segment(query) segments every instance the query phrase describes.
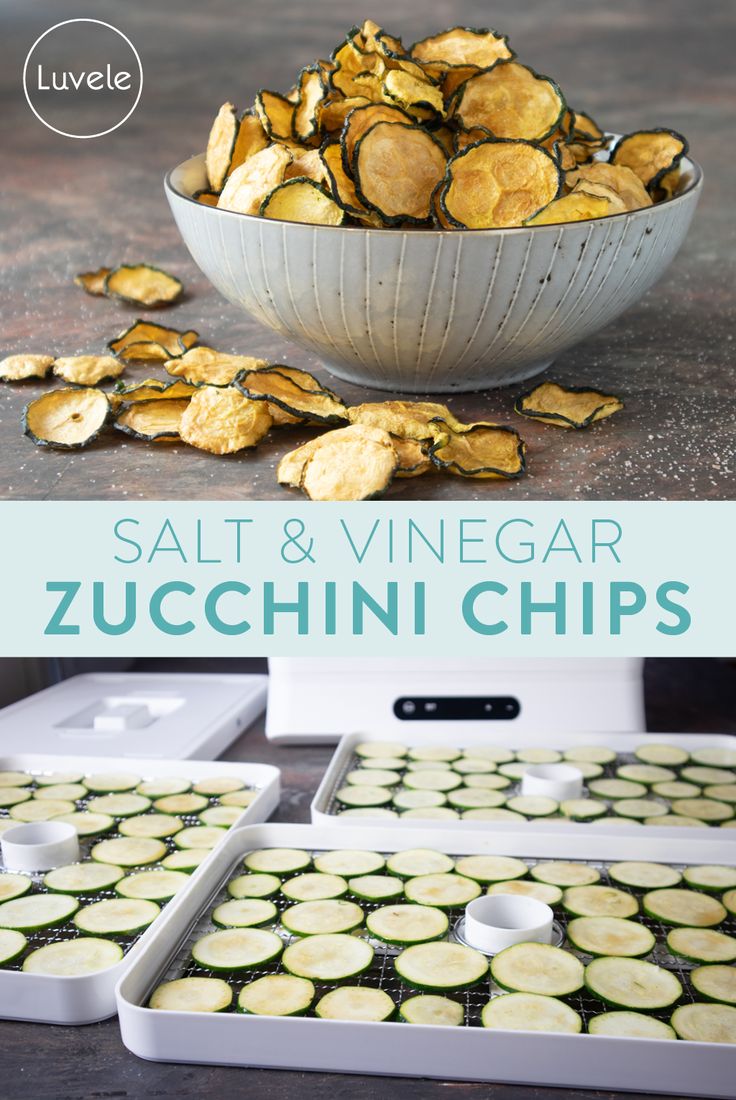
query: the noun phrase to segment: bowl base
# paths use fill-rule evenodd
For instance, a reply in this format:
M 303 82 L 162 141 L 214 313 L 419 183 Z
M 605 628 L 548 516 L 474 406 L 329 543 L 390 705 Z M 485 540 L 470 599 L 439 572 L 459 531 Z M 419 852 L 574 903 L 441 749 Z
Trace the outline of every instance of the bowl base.
M 397 393 L 423 395 L 430 394 L 446 394 L 472 392 L 502 388 L 529 379 L 545 370 L 553 364 L 554 358 L 528 364 L 505 371 L 497 367 L 490 370 L 487 376 L 481 375 L 474 380 L 455 383 L 445 378 L 434 381 L 431 386 L 422 385 L 420 381 L 412 383 L 398 377 L 394 380 L 388 378 L 379 380 L 360 366 L 349 366 L 326 359 L 322 359 L 323 364 L 334 377 L 351 384 L 364 386 L 369 389 Z

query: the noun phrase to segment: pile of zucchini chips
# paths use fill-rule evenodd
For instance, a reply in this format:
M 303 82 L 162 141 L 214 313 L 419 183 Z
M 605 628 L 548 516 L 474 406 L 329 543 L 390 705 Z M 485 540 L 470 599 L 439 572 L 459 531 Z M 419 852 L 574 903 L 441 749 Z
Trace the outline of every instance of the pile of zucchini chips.
M 655 826 L 736 828 L 736 751 L 720 747 L 705 747 L 689 753 L 680 747 L 660 742 L 643 744 L 627 755 L 601 745 L 583 745 L 561 751 L 540 746 L 515 750 L 489 744 L 469 747 L 431 746 L 410 747 L 400 743 L 375 741 L 358 744 L 347 771 L 333 797 L 332 812 L 353 817 L 389 817 L 519 822 L 541 818 L 585 822 L 614 818 L 618 820 Z M 560 802 L 548 797 L 521 794 L 521 781 L 528 766 L 563 762 L 573 765 L 583 774 L 584 796 Z
M 371 20 L 353 28 L 329 56 L 303 68 L 287 94 L 261 89 L 252 108 L 240 115 L 229 101 L 220 108 L 210 132 L 206 158 L 208 188 L 194 195 L 200 202 L 226 210 L 282 220 L 333 226 L 347 224 L 376 228 L 432 226 L 441 229 L 483 229 L 545 225 L 604 217 L 649 206 L 675 195 L 688 142 L 675 131 L 659 128 L 626 134 L 610 149 L 611 139 L 590 116 L 569 106 L 557 82 L 520 63 L 506 36 L 487 29 L 454 28 L 406 46 Z
M 156 987 L 148 1004 L 155 1010 L 215 1012 L 233 1010 L 263 1016 L 311 1015 L 321 1019 L 446 1025 L 577 1033 L 736 1043 L 736 868 L 708 865 L 683 867 L 635 861 L 591 865 L 581 861 L 534 861 L 488 854 L 453 857 L 435 850 L 416 848 L 388 855 L 362 850 L 307 851 L 285 848 L 251 850 L 219 896 L 205 923 L 199 922 L 179 976 Z M 462 941 L 457 926 L 467 904 L 484 893 L 534 897 L 553 907 L 563 947 L 533 942 L 516 944 L 490 958 Z
M 79 862 L 55 868 L 43 875 L 0 871 L 0 966 L 37 974 L 69 976 L 93 973 L 114 966 L 170 900 L 258 794 L 234 776 L 215 776 L 195 781 L 175 776 L 144 779 L 132 773 L 83 774 L 79 772 L 44 774 L 4 770 L 0 774 L 0 828 L 2 832 L 22 822 L 58 821 L 72 823 L 79 835 L 84 857 Z

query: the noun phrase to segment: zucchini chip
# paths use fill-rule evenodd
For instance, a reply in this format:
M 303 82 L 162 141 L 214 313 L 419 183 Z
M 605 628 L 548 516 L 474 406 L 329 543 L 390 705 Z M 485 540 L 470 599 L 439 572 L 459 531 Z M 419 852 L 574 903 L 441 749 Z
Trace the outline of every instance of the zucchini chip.
M 527 141 L 487 139 L 464 149 L 448 162 L 444 183 L 439 195 L 440 207 L 450 223 L 460 228 L 483 229 L 521 225 L 555 199 L 560 191 L 562 175 L 555 158 L 545 150 Z
M 54 361 L 53 373 L 70 384 L 86 386 L 94 386 L 103 381 L 119 377 L 125 371 L 125 364 L 118 359 L 111 356 L 80 355 L 71 357 L 59 358 Z
M 453 149 L 453 154 L 460 152 L 469 146 L 493 137 L 493 135 L 484 127 L 480 126 L 466 130 L 461 128 L 456 130 L 454 134 Z
M 15 382 L 38 378 L 45 379 L 54 363 L 54 356 L 22 353 L 8 356 L 0 362 L 0 381 L 7 382 Z
M 572 111 L 572 134 L 575 140 L 588 144 L 600 146 L 604 145 L 606 140 L 604 132 L 591 116 L 579 111 Z
M 427 131 L 416 125 L 380 122 L 369 129 L 356 145 L 354 154 L 356 190 L 361 201 L 390 225 L 402 223 L 420 224 L 428 222 L 432 207 L 432 193 L 444 174 L 447 161 L 442 145 Z
M 76 449 L 88 445 L 98 437 L 108 418 L 110 409 L 107 395 L 98 388 L 74 388 L 54 389 L 31 402 L 23 412 L 23 431 L 35 445 L 64 449 Z
M 608 198 L 601 196 L 597 196 L 576 188 L 573 192 L 554 200 L 538 214 L 531 218 L 526 220 L 524 224 L 530 226 L 549 225 L 601 218 L 616 212 Z
M 181 419 L 189 404 L 189 398 L 137 401 L 123 408 L 115 420 L 115 428 L 138 439 L 149 441 L 177 441 L 180 437 L 179 428 Z
M 319 149 L 306 147 L 293 144 L 288 146 L 293 158 L 285 173 L 285 180 L 301 177 L 305 177 L 320 184 L 325 182 L 327 177 L 324 163 L 321 157 Z
M 271 425 L 271 417 L 267 406 L 262 402 L 250 400 L 236 389 L 206 386 L 200 389 L 191 399 L 179 422 L 179 434 L 184 441 L 197 448 L 219 455 L 234 453 L 243 449 L 253 447 L 266 435 Z
M 342 400 L 329 390 L 324 389 L 310 374 L 277 364 L 243 372 L 235 380 L 236 387 L 247 397 L 253 400 L 273 404 L 295 417 L 315 423 L 332 425 L 343 424 L 348 418 L 348 411 Z
M 228 176 L 251 156 L 267 147 L 269 140 L 259 118 L 251 111 L 245 111 L 241 117 L 239 122 L 235 144 L 227 173 Z
M 373 499 L 382 495 L 390 485 L 398 464 L 398 457 L 387 432 L 377 438 L 377 433 L 368 437 L 365 431 L 354 437 L 346 437 L 345 433 L 340 433 L 340 438 L 334 438 L 339 433 L 327 433 L 327 437 L 322 437 L 322 444 L 309 457 L 302 472 L 300 486 L 309 500 L 328 501 L 352 501 Z
M 131 304 L 152 308 L 169 305 L 176 301 L 183 291 L 183 285 L 179 279 L 152 265 L 142 263 L 134 265 L 121 265 L 109 272 L 104 281 L 104 290 L 106 295 Z
M 367 216 L 367 212 L 358 198 L 353 180 L 346 170 L 343 163 L 342 147 L 337 141 L 325 143 L 320 151 L 320 156 L 332 197 L 344 211 L 353 215 Z
M 260 216 L 272 219 L 304 224 L 339 226 L 345 219 L 345 210 L 334 201 L 324 186 L 306 177 L 296 177 L 277 185 L 264 199 L 259 210 Z
M 563 428 L 581 429 L 609 416 L 625 407 L 619 398 L 588 389 L 575 387 L 566 388 L 552 382 L 544 382 L 516 398 L 514 409 L 518 414 Z
M 319 111 L 327 92 L 322 73 L 318 65 L 303 68 L 299 76 L 298 85 L 298 99 L 292 113 L 292 135 L 297 141 L 307 142 L 318 136 L 319 120 Z
M 219 193 L 206 189 L 194 191 L 191 198 L 198 202 L 198 203 L 212 207 L 216 207 L 218 205 L 219 197 Z
M 601 184 L 614 191 L 623 203 L 626 210 L 636 210 L 652 205 L 652 200 L 640 180 L 632 170 L 624 166 L 598 161 L 580 166 L 566 174 L 566 183 L 574 189 L 580 186 L 586 190 L 589 184 Z
M 197 342 L 199 334 L 193 330 L 183 331 L 139 319 L 106 345 L 119 358 L 127 360 L 165 360 L 181 356 Z
M 85 272 L 75 275 L 74 279 L 74 283 L 82 288 L 84 291 L 92 296 L 105 296 L 106 293 L 104 285 L 105 279 L 112 269 L 107 267 L 101 267 L 95 271 Z
M 292 153 L 282 145 L 272 144 L 250 157 L 230 175 L 219 199 L 218 208 L 251 215 L 257 214 L 265 197 L 284 180 L 285 173 L 292 160 Z
M 285 97 L 277 93 L 262 88 L 257 94 L 254 105 L 254 112 L 259 119 L 265 132 L 271 141 L 290 141 L 293 136 L 293 121 L 295 113 L 295 104 Z
M 565 113 L 566 105 L 561 91 L 554 81 L 513 60 L 501 60 L 490 69 L 471 77 L 458 89 L 454 105 L 454 117 L 464 127 L 484 126 L 499 138 L 540 141 L 550 136 L 558 127 Z
M 679 166 L 668 172 L 660 179 L 658 183 L 653 189 L 656 201 L 664 201 L 673 197 L 677 192 L 681 177 L 681 170 Z
M 355 165 L 354 160 L 356 146 L 359 140 L 375 125 L 379 122 L 392 122 L 412 125 L 414 120 L 404 111 L 397 106 L 392 106 L 384 104 L 369 104 L 366 106 L 358 107 L 351 111 L 347 117 L 340 139 L 344 170 L 349 176 L 353 175 Z
M 267 366 L 267 361 L 252 357 L 222 353 L 206 346 L 200 346 L 189 350 L 180 357 L 169 360 L 164 365 L 167 372 L 175 378 L 181 378 L 192 387 L 209 386 L 229 386 L 241 372 L 256 370 Z
M 414 439 L 408 439 L 392 436 L 392 442 L 398 458 L 398 465 L 395 472 L 395 477 L 406 478 L 417 477 L 429 472 L 434 468 L 430 458 L 427 444 Z
M 462 431 L 452 431 L 449 436 L 430 447 L 430 457 L 436 466 L 453 474 L 468 478 L 493 478 L 516 479 L 525 473 L 525 444 L 513 428 L 480 422 L 462 427 Z
M 350 407 L 347 414 L 351 423 L 359 423 L 382 429 L 399 438 L 421 442 L 435 442 L 447 437 L 448 429 L 462 431 L 465 426 L 453 416 L 447 406 L 439 403 L 404 401 L 397 400 L 362 404 Z
M 650 192 L 657 187 L 661 179 L 678 166 L 682 158 L 688 151 L 688 142 L 682 135 L 675 131 L 663 128 L 633 132 L 622 137 L 615 146 L 611 158 L 613 164 L 623 166 L 632 170 Z
M 208 139 L 205 157 L 205 166 L 210 188 L 217 193 L 221 190 L 229 171 L 238 132 L 238 121 L 236 109 L 230 102 L 226 102 L 220 108 L 212 125 Z
M 371 105 L 369 100 L 366 96 L 338 97 L 330 95 L 319 107 L 319 123 L 321 130 L 331 133 L 340 132 L 346 120 L 351 111 L 359 107 Z
M 282 457 L 277 468 L 277 479 L 279 484 L 294 488 L 300 488 L 305 466 L 318 449 L 327 443 L 355 440 L 380 443 L 385 446 L 387 433 L 381 429 L 361 424 L 354 424 L 327 432 L 312 439 Z M 396 450 L 396 443 L 391 439 L 392 444 Z
M 420 120 L 431 120 L 444 118 L 444 99 L 441 91 L 426 79 L 419 79 L 415 76 L 400 69 L 394 69 L 387 73 L 383 82 L 383 93 L 387 99 L 397 104 L 409 114 Z
M 508 45 L 507 37 L 487 28 L 477 29 L 458 26 L 416 42 L 409 51 L 410 56 L 422 63 L 431 72 L 443 73 L 454 68 L 472 66 L 479 69 L 488 69 L 500 60 L 513 58 L 514 54 Z
M 158 379 L 146 379 L 126 386 L 120 382 L 109 396 L 112 407 L 116 408 L 123 404 L 161 399 L 171 399 L 188 398 L 196 391 L 196 387 L 188 382 L 177 379 L 169 381 Z
M 601 198 L 607 200 L 609 204 L 608 215 L 621 213 L 627 210 L 626 202 L 618 191 L 614 190 L 610 185 L 590 179 L 584 179 L 577 182 L 571 194 L 583 194 L 590 197 Z

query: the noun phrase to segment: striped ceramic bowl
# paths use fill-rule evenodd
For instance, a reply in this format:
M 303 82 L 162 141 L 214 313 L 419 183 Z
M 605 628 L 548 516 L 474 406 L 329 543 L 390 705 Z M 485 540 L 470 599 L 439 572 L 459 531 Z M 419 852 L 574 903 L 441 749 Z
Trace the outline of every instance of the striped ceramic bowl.
M 632 305 L 663 274 L 684 240 L 702 189 L 702 172 L 694 161 L 683 159 L 680 192 L 671 200 L 637 211 L 589 221 L 549 226 L 478 231 L 392 230 L 304 225 L 239 214 L 199 204 L 190 196 L 207 185 L 202 155 L 186 160 L 166 177 L 165 190 L 178 228 L 196 263 L 224 297 L 285 337 L 317 354 L 337 377 L 370 387 L 412 393 L 469 391 L 509 384 L 541 372 L 561 353 L 603 327 Z

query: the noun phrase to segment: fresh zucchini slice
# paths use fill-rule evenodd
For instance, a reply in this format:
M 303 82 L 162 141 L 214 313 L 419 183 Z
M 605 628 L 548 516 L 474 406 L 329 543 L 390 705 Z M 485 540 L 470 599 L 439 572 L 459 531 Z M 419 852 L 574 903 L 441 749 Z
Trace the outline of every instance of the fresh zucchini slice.
M 213 911 L 211 915 L 212 922 L 219 927 L 227 928 L 231 927 L 240 928 L 250 927 L 273 923 L 279 914 L 276 905 L 271 901 L 255 898 L 245 899 L 232 899 L 218 905 Z
M 649 743 L 638 746 L 633 753 L 641 763 L 673 767 L 679 767 L 687 763 L 690 758 L 690 754 L 682 748 L 662 743 Z
M 84 777 L 84 783 L 90 791 L 102 793 L 115 793 L 134 790 L 141 781 L 140 777 L 132 773 L 97 773 Z
M 567 926 L 567 936 L 573 946 L 584 953 L 597 956 L 636 957 L 647 955 L 653 950 L 656 944 L 656 937 L 646 926 L 618 917 L 579 917 L 570 921 Z
M 218 797 L 224 794 L 242 790 L 245 786 L 245 781 L 239 778 L 232 776 L 212 776 L 200 780 L 194 783 L 193 790 L 195 793 L 209 797 Z
M 703 789 L 703 795 L 708 798 L 727 803 L 736 804 L 736 782 L 710 785 Z M 688 791 L 687 796 L 693 795 L 694 791 Z M 686 797 L 684 791 L 681 797 Z M 680 786 L 686 786 L 686 784 L 680 784 Z
M 262 966 L 277 959 L 282 952 L 283 944 L 279 936 L 270 931 L 250 928 L 243 929 L 229 928 L 208 934 L 196 941 L 192 949 L 192 957 L 195 963 L 206 969 L 217 971 L 235 971 L 251 969 Z
M 97 813 L 103 813 L 117 818 L 140 815 L 149 809 L 152 801 L 144 796 L 132 793 L 123 793 L 121 794 L 110 794 L 93 797 L 87 803 L 88 810 Z
M 529 765 L 519 761 L 512 761 L 512 762 L 498 765 L 498 769 L 499 773 L 508 778 L 517 781 L 522 779 Z
M 568 887 L 563 894 L 563 906 L 566 911 L 576 916 L 587 917 L 613 917 L 626 918 L 634 916 L 639 912 L 639 906 L 636 898 L 631 894 L 613 887 L 597 884 L 592 885 Z
M 682 880 L 682 874 L 677 870 L 667 865 L 643 861 L 624 861 L 610 865 L 608 870 L 609 876 L 614 882 L 637 889 L 648 890 L 677 886 Z
M 698 749 L 691 752 L 691 758 L 693 762 L 700 765 L 727 768 L 736 768 L 736 749 L 721 747 L 707 747 L 702 749 Z
M 667 934 L 667 947 L 672 954 L 694 962 L 708 963 L 736 962 L 736 938 L 723 932 L 710 928 L 674 927 Z
M 557 905 L 562 900 L 562 891 L 560 887 L 543 883 L 519 879 L 509 880 L 509 881 L 493 883 L 487 890 L 488 895 L 503 894 L 511 894 L 531 897 L 551 906 Z
M 484 980 L 488 974 L 488 961 L 484 955 L 472 948 L 463 945 L 444 942 L 432 942 L 413 945 L 404 950 L 396 957 L 394 965 L 398 977 L 406 984 L 419 990 L 438 991 L 467 989 Z
M 723 894 L 721 899 L 722 903 L 729 913 L 736 914 L 736 890 L 730 890 Z
M 250 806 L 258 796 L 259 792 L 256 790 L 242 790 L 240 791 L 229 792 L 219 796 L 219 803 L 220 807 L 238 807 L 242 809 Z
M 464 906 L 472 900 L 480 895 L 482 891 L 477 881 L 455 873 L 442 873 L 419 876 L 408 880 L 405 885 L 405 898 L 420 905 L 435 906 L 445 909 L 452 909 Z
M 475 774 L 488 774 L 496 771 L 496 765 L 491 761 L 480 759 L 474 759 L 470 757 L 464 757 L 453 762 L 452 769 L 462 775 Z
M 40 800 L 53 799 L 58 799 L 67 800 L 75 802 L 85 797 L 87 793 L 87 789 L 85 785 L 80 783 L 59 783 L 38 788 L 34 793 L 34 797 Z
M 446 795 L 437 790 L 418 790 L 401 788 L 394 792 L 392 802 L 400 810 L 423 809 L 445 805 L 447 801 Z
M 502 856 L 471 855 L 462 857 L 457 860 L 455 867 L 456 873 L 475 880 L 481 883 L 486 884 L 524 877 L 528 871 L 526 863 L 519 859 Z
M 670 768 L 657 765 L 641 764 L 625 764 L 617 768 L 616 775 L 622 779 L 626 779 L 649 786 L 655 783 L 677 779 L 677 774 Z
M 684 993 L 679 979 L 671 972 L 639 958 L 595 958 L 585 969 L 585 985 L 589 992 L 607 1004 L 617 1008 L 645 1011 L 663 1010 L 675 1004 Z
M 75 895 L 96 893 L 114 886 L 124 875 L 123 867 L 87 861 L 56 868 L 48 872 L 43 879 L 43 885 L 50 891 Z
M 106 295 L 134 305 L 141 305 L 147 308 L 154 308 L 171 304 L 177 300 L 183 291 L 183 285 L 180 280 L 159 268 L 146 263 L 131 265 L 121 265 L 109 272 L 104 281 L 104 291 Z
M 208 800 L 205 796 L 189 792 L 180 794 L 166 795 L 156 799 L 153 805 L 155 810 L 176 815 L 187 814 L 196 814 L 207 808 Z
M 487 808 L 497 808 L 505 803 L 506 797 L 498 791 L 480 788 L 462 787 L 450 792 L 447 797 L 448 803 L 460 809 Z
M 386 860 L 386 869 L 390 873 L 406 879 L 433 874 L 441 874 L 451 872 L 455 866 L 454 861 L 448 855 L 429 849 L 414 848 L 395 853 Z
M 640 798 L 646 795 L 648 788 L 643 784 L 624 779 L 614 778 L 595 779 L 587 785 L 590 793 L 598 797 L 614 801 L 620 799 Z
M 708 823 L 698 818 L 688 817 L 679 814 L 669 813 L 665 813 L 659 815 L 645 818 L 641 824 L 646 826 L 653 825 L 659 827 L 665 827 L 708 828 Z
M 32 799 L 9 807 L 9 816 L 12 820 L 26 823 L 50 820 L 61 815 L 73 813 L 75 809 L 74 803 L 67 800 L 40 800 Z
M 405 946 L 417 943 L 422 943 L 443 938 L 449 930 L 449 919 L 441 909 L 419 904 L 399 904 L 380 908 L 369 914 L 366 920 L 366 926 L 371 935 L 384 942 L 394 945 Z
M 505 776 L 494 773 L 487 774 L 473 774 L 465 776 L 465 787 L 474 789 L 501 790 L 508 788 L 512 784 L 512 780 Z
M 120 823 L 119 830 L 121 835 L 129 837 L 139 837 L 162 838 L 172 836 L 183 828 L 183 824 L 180 818 L 170 815 L 155 812 L 142 815 L 138 815 L 127 818 Z
M 0 808 L 7 808 L 14 805 L 28 801 L 33 797 L 33 793 L 28 789 L 20 787 L 9 787 L 5 788 L 0 788 Z
M 641 820 L 663 816 L 669 812 L 665 804 L 654 799 L 627 799 L 617 800 L 615 808 L 616 816 Z
M 573 886 L 586 886 L 596 884 L 600 879 L 600 873 L 594 868 L 590 867 L 585 864 L 565 861 L 552 861 L 535 864 L 530 870 L 531 877 L 537 881 L 565 888 Z
M 563 755 L 565 761 L 577 764 L 580 763 L 592 763 L 602 765 L 614 762 L 616 758 L 616 752 L 613 750 L 604 746 L 594 745 L 573 746 L 566 750 Z
M 480 759 L 493 762 L 497 765 L 508 763 L 515 759 L 515 753 L 507 747 L 491 745 L 479 745 L 465 749 L 464 755 L 470 757 L 475 760 Z
M 114 937 L 118 935 L 129 936 L 135 935 L 150 925 L 160 913 L 160 906 L 153 901 L 140 899 L 116 898 L 93 903 L 78 910 L 74 918 L 74 924 L 82 931 L 93 935 Z
M 677 1035 L 670 1025 L 654 1017 L 638 1012 L 622 1010 L 615 1010 L 592 1017 L 588 1023 L 588 1034 L 595 1035 L 661 1040 L 676 1039 Z
M 0 967 L 5 966 L 11 962 L 15 961 L 25 950 L 28 944 L 28 941 L 25 935 L 19 931 L 12 929 L 0 928 Z
M 27 785 L 33 781 L 34 777 L 24 772 L 8 770 L 0 771 L 0 787 L 4 788 L 11 787 L 22 787 Z M 40 782 L 40 778 L 36 781 Z
M 98 861 L 124 867 L 133 867 L 157 862 L 166 856 L 167 850 L 166 846 L 162 841 L 152 838 L 133 838 L 121 837 L 101 841 L 94 845 L 90 852 L 91 859 Z
M 490 972 L 494 981 L 500 988 L 513 992 L 533 993 L 554 997 L 566 996 L 575 992 L 583 986 L 584 967 L 578 958 L 563 949 L 546 944 L 533 942 L 516 944 L 501 951 L 491 961 Z
M 346 880 L 342 877 L 337 875 L 318 872 L 312 872 L 299 875 L 284 882 L 281 888 L 282 894 L 290 900 L 299 902 L 331 899 L 341 897 L 347 893 L 348 885 Z
M 179 777 L 158 777 L 149 780 L 145 780 L 137 785 L 136 792 L 151 799 L 156 799 L 166 796 L 182 794 L 190 790 L 192 784 L 190 780 Z M 203 981 L 206 979 L 197 979 Z
M 414 761 L 435 762 L 443 762 L 450 763 L 458 759 L 463 755 L 461 750 L 451 746 L 436 746 L 428 745 L 412 747 L 408 751 L 408 755 L 410 759 Z
M 402 772 L 406 766 L 405 760 L 399 757 L 367 757 L 360 759 L 359 764 L 364 770 L 369 771 L 372 769 L 396 771 Z
M 700 795 L 701 789 L 697 785 L 679 780 L 675 780 L 653 784 L 651 789 L 652 793 L 662 798 L 671 799 L 676 799 L 696 797 Z
M 196 869 L 210 853 L 205 849 L 190 849 L 188 850 L 178 850 L 171 853 L 161 860 L 161 867 L 171 870 L 181 870 L 190 873 Z
M 396 818 L 399 816 L 396 811 L 385 807 L 356 807 L 340 810 L 338 815 L 357 818 Z
M 397 785 L 400 781 L 401 777 L 399 773 L 395 771 L 374 768 L 370 769 L 357 769 L 348 773 L 345 778 L 346 782 L 351 785 L 362 786 L 377 786 L 392 787 Z
M 378 741 L 361 742 L 356 745 L 354 751 L 360 757 L 367 758 L 380 756 L 387 757 L 403 758 L 407 755 L 408 747 L 398 742 Z
M 721 893 L 726 890 L 736 888 L 736 868 L 718 865 L 699 865 L 687 867 L 682 874 L 686 883 L 694 889 L 717 893 Z
M 691 890 L 675 889 L 660 889 L 649 892 L 642 897 L 642 906 L 645 913 L 665 924 L 704 928 L 719 925 L 727 916 L 727 911 L 724 905 L 716 898 Z
M 460 775 L 449 769 L 426 770 L 407 772 L 404 776 L 403 781 L 405 786 L 411 789 L 445 792 L 451 791 L 456 788 L 462 786 L 463 781 Z
M 31 889 L 32 883 L 32 879 L 28 876 L 23 874 L 8 872 L 2 872 L 0 875 L 0 902 L 8 901 L 26 894 Z
M 350 807 L 367 807 L 384 805 L 392 801 L 392 794 L 387 788 L 378 786 L 367 786 L 363 787 L 347 786 L 336 790 L 335 799 L 343 805 Z
M 227 833 L 226 829 L 207 825 L 187 827 L 174 834 L 173 840 L 176 846 L 183 849 L 196 848 L 209 850 L 215 847 Z
M 58 815 L 55 820 L 72 824 L 75 828 L 79 836 L 95 836 L 111 830 L 115 824 L 114 818 L 110 815 L 83 811 L 76 811 L 71 813 Z
M 229 1008 L 233 998 L 233 991 L 223 979 L 200 977 L 185 977 L 164 983 L 156 988 L 149 1001 L 149 1009 L 182 1012 L 221 1012 Z
M 199 821 L 206 826 L 212 826 L 228 828 L 235 824 L 242 817 L 242 808 L 235 806 L 217 805 L 204 810 L 199 816 Z M 237 794 L 240 792 L 232 792 Z
M 310 855 L 305 851 L 287 848 L 272 848 L 251 851 L 244 859 L 243 863 L 247 870 L 278 875 L 285 875 L 294 874 L 309 867 L 312 861 Z
M 314 868 L 321 873 L 345 877 L 375 874 L 383 870 L 385 865 L 385 858 L 376 852 L 359 850 L 343 849 L 318 854 L 314 859 Z
M 680 1039 L 708 1043 L 736 1043 L 736 1008 L 728 1005 L 701 1003 L 681 1005 L 674 1011 L 670 1022 Z
M 266 898 L 275 895 L 280 889 L 281 881 L 276 875 L 263 873 L 241 874 L 230 881 L 227 886 L 227 891 L 230 896 L 237 899 L 246 898 Z
M 582 761 L 575 761 L 574 765 L 580 772 L 584 780 L 596 779 L 602 775 L 604 770 L 603 766 L 597 763 Z
M 123 898 L 157 901 L 168 901 L 189 882 L 189 875 L 182 871 L 166 869 L 156 869 L 132 874 L 117 883 L 114 891 Z
M 463 1005 L 445 996 L 428 994 L 418 994 L 402 1001 L 399 1010 L 399 1016 L 404 1022 L 412 1024 L 447 1026 L 459 1026 L 464 1022 L 465 1012 Z
M 679 799 L 672 802 L 671 809 L 674 814 L 707 822 L 720 822 L 734 817 L 735 811 L 733 805 L 706 798 L 690 798 L 688 799 Z
M 382 901 L 402 896 L 404 891 L 402 883 L 396 876 L 388 875 L 362 875 L 349 879 L 348 886 L 350 893 L 359 898 L 369 901 Z
M 473 809 L 464 811 L 462 815 L 463 820 L 479 820 L 488 821 L 495 820 L 518 821 L 522 822 L 526 820 L 524 816 L 504 808 L 482 808 L 480 809 Z
M 109 940 L 86 936 L 79 938 L 50 943 L 30 953 L 23 962 L 23 972 L 61 977 L 76 977 L 101 971 L 117 965 L 123 958 L 124 952 L 120 945 Z
M 448 761 L 414 760 L 410 760 L 406 762 L 405 769 L 410 772 L 427 771 L 440 771 L 442 770 L 453 771 L 453 764 Z
M 558 812 L 559 804 L 555 799 L 543 796 L 518 795 L 509 799 L 506 804 L 508 808 L 529 818 L 547 817 Z
M 78 910 L 79 902 L 75 897 L 51 893 L 45 894 L 33 893 L 18 897 L 0 904 L 0 928 L 8 928 L 26 932 L 31 932 L 41 929 L 53 927 L 62 924 Z
M 363 921 L 363 910 L 355 903 L 339 899 L 327 899 L 302 902 L 287 909 L 282 913 L 281 922 L 284 928 L 297 935 L 306 936 L 348 933 L 359 927 Z
M 560 812 L 567 818 L 573 821 L 587 821 L 604 816 L 608 811 L 606 804 L 593 798 L 566 799 L 560 803 Z
M 439 806 L 417 807 L 403 811 L 400 816 L 402 818 L 428 820 L 434 820 L 459 819 L 460 815 L 459 811 L 445 805 L 446 806 Z
M 348 934 L 318 934 L 306 937 L 288 946 L 283 955 L 283 966 L 288 972 L 297 976 L 320 982 L 332 982 L 350 979 L 366 971 L 372 965 L 374 954 L 373 948 L 365 941 Z
M 736 1005 L 736 967 L 725 965 L 709 965 L 696 968 L 690 972 L 690 980 L 695 991 L 707 1000 Z
M 732 771 L 726 769 L 709 766 L 698 765 L 682 768 L 681 777 L 687 781 L 692 782 L 702 787 L 709 785 L 734 782 L 734 775 Z
M 562 753 L 557 750 L 533 746 L 532 747 L 524 748 L 517 750 L 516 756 L 519 761 L 529 764 L 537 764 L 556 763 L 562 760 Z
M 307 979 L 287 974 L 274 974 L 264 976 L 244 986 L 238 998 L 238 1007 L 240 1011 L 254 1015 L 277 1016 L 303 1016 L 310 1008 L 315 995 L 315 988 L 312 982 Z
M 321 998 L 315 1007 L 316 1017 L 323 1019 L 380 1022 L 390 1019 L 396 1011 L 396 1007 L 390 996 L 382 990 L 363 986 L 344 986 L 331 991 Z
M 554 1032 L 562 1032 L 576 1034 L 582 1032 L 583 1022 L 581 1016 L 573 1009 L 562 1001 L 554 997 L 522 992 L 514 992 L 494 997 L 482 1008 L 481 1021 L 483 1027 L 491 1029 Z

